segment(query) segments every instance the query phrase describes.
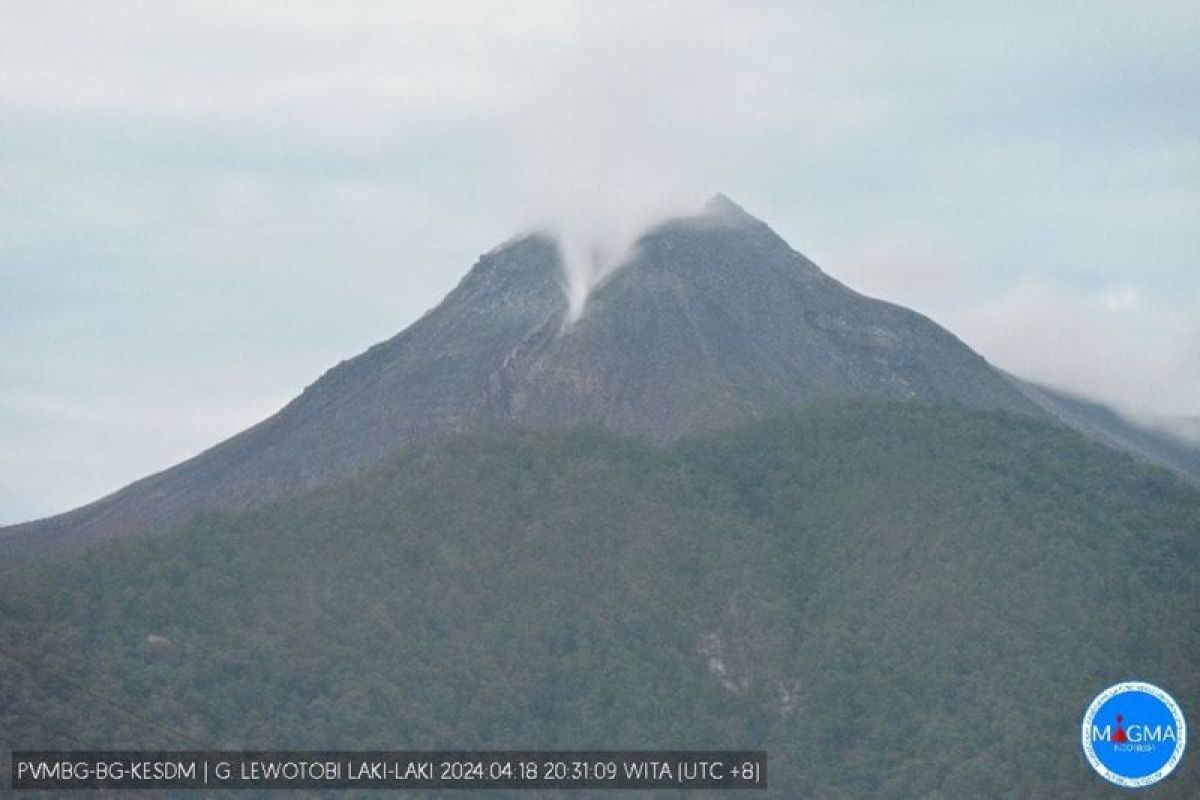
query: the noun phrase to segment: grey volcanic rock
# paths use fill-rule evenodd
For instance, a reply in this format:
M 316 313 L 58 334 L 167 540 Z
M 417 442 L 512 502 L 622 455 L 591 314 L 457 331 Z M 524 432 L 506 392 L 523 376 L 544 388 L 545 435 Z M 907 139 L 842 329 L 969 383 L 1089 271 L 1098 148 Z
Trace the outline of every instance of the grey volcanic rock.
M 660 442 L 801 406 L 818 399 L 866 395 L 1043 415 L 1042 406 L 944 329 L 912 311 L 857 294 L 826 275 L 763 224 L 720 195 L 698 215 L 672 220 L 651 229 L 637 242 L 626 263 L 592 291 L 580 320 L 569 322 L 558 247 L 541 234 L 516 238 L 484 256 L 440 305 L 397 336 L 332 369 L 274 416 L 196 457 L 68 514 L 5 529 L 0 540 L 10 548 L 37 547 L 169 527 L 203 510 L 238 510 L 356 473 L 410 440 L 493 426 L 557 427 L 593 424 Z
M 828 276 L 764 225 L 721 196 L 700 216 L 670 221 L 648 232 L 636 245 L 627 263 L 592 291 L 581 319 L 569 326 L 551 319 L 542 335 L 511 354 L 499 372 L 497 405 L 505 418 L 533 427 L 589 423 L 662 441 L 799 406 L 823 398 L 870 395 L 1034 413 L 1037 409 L 983 360 L 945 330 L 913 311 L 858 295 Z
M 550 319 L 561 317 L 564 307 L 557 250 L 551 240 L 532 235 L 512 241 L 484 256 L 441 304 L 398 335 L 331 369 L 277 414 L 193 458 L 65 515 L 6 528 L 0 543 L 37 548 L 73 540 L 98 538 L 174 526 L 200 511 L 245 509 L 288 493 L 322 485 L 373 463 L 409 440 L 480 427 L 490 418 L 488 381 L 513 348 Z

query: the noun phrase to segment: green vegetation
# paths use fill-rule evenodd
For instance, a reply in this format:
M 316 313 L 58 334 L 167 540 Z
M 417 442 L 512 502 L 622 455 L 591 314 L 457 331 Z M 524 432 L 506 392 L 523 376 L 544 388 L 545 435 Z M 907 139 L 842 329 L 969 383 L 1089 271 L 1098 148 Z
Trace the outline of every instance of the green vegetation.
M 1146 679 L 1170 690 L 1193 721 L 1200 706 L 1200 494 L 1170 476 L 1055 427 L 1005 414 L 894 404 L 829 405 L 659 449 L 599 432 L 477 434 L 407 447 L 381 467 L 352 480 L 251 514 L 205 517 L 167 535 L 109 542 L 0 573 L 0 746 L 235 748 L 763 747 L 769 750 L 773 797 L 1114 797 L 1081 759 L 1076 726 L 1094 693 L 1120 679 Z M 1200 795 L 1200 758 L 1190 752 L 1156 798 Z

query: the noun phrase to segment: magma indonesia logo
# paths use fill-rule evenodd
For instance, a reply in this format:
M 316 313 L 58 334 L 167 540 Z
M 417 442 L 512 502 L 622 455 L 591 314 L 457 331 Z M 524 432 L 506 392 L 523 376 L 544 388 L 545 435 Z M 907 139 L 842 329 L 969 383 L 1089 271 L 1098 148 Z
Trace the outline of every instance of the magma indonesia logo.
M 1107 780 L 1120 786 L 1133 788 L 1149 786 L 1163 779 L 1173 771 L 1181 760 L 1186 742 L 1186 725 L 1179 707 L 1169 694 L 1155 686 L 1141 682 L 1125 682 L 1114 685 L 1098 695 L 1089 706 L 1082 722 L 1082 742 L 1085 755 L 1093 768 Z

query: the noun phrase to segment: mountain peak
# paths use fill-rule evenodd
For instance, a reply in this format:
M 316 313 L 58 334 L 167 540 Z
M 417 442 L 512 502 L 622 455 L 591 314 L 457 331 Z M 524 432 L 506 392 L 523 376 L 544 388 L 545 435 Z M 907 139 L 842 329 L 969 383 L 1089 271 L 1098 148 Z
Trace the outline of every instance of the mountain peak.
M 711 215 L 721 215 L 736 214 L 749 216 L 742 207 L 726 195 L 722 193 L 718 192 L 711 197 L 703 206 L 703 213 Z
M 750 232 L 770 232 L 770 228 L 766 223 L 749 213 L 741 206 L 723 193 L 717 193 L 707 200 L 697 212 L 684 214 L 666 219 L 650 227 L 643 235 L 643 241 L 664 233 L 672 234 L 719 230 Z M 780 244 L 787 248 L 786 242 L 779 240 Z
M 750 214 L 740 205 L 724 194 L 718 192 L 705 203 L 702 209 L 702 216 L 709 219 L 714 219 L 729 223 L 756 223 L 762 225 L 762 221 Z

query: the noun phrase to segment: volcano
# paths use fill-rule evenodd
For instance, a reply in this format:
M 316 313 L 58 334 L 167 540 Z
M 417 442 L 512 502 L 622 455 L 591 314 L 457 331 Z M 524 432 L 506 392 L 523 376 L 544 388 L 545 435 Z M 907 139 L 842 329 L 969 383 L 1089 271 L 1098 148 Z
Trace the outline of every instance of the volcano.
M 397 336 L 330 370 L 277 414 L 199 456 L 74 512 L 9 530 L 0 563 L 0 776 L 12 751 L 47 749 L 429 750 L 438 749 L 756 749 L 770 754 L 768 798 L 1111 798 L 1080 754 L 1079 721 L 1091 697 L 1131 675 L 1164 688 L 1186 709 L 1199 708 L 1200 492 L 1147 460 L 1187 473 L 1191 449 L 1171 449 L 1102 406 L 1029 384 L 998 370 L 929 318 L 845 288 L 728 199 L 717 197 L 700 212 L 650 228 L 579 306 L 568 303 L 560 247 L 548 235 L 521 235 L 485 255 L 441 304 Z M 1155 797 L 1200 797 L 1200 763 L 1186 756 Z
M 696 214 L 664 221 L 643 233 L 621 264 L 592 289 L 577 320 L 568 307 L 561 252 L 553 237 L 538 233 L 519 236 L 483 255 L 443 302 L 396 336 L 333 368 L 275 415 L 199 455 L 72 512 L 0 531 L 6 546 L 40 548 L 171 527 L 204 510 L 240 510 L 356 474 L 409 442 L 473 430 L 514 427 L 543 430 L 591 425 L 661 443 L 837 398 L 876 398 L 1001 411 L 1058 420 L 1108 444 L 1200 479 L 1200 454 L 1137 429 L 1103 409 L 1089 413 L 1071 397 L 1026 384 L 994 368 L 955 336 L 917 312 L 856 293 L 829 276 L 761 221 L 721 194 Z

